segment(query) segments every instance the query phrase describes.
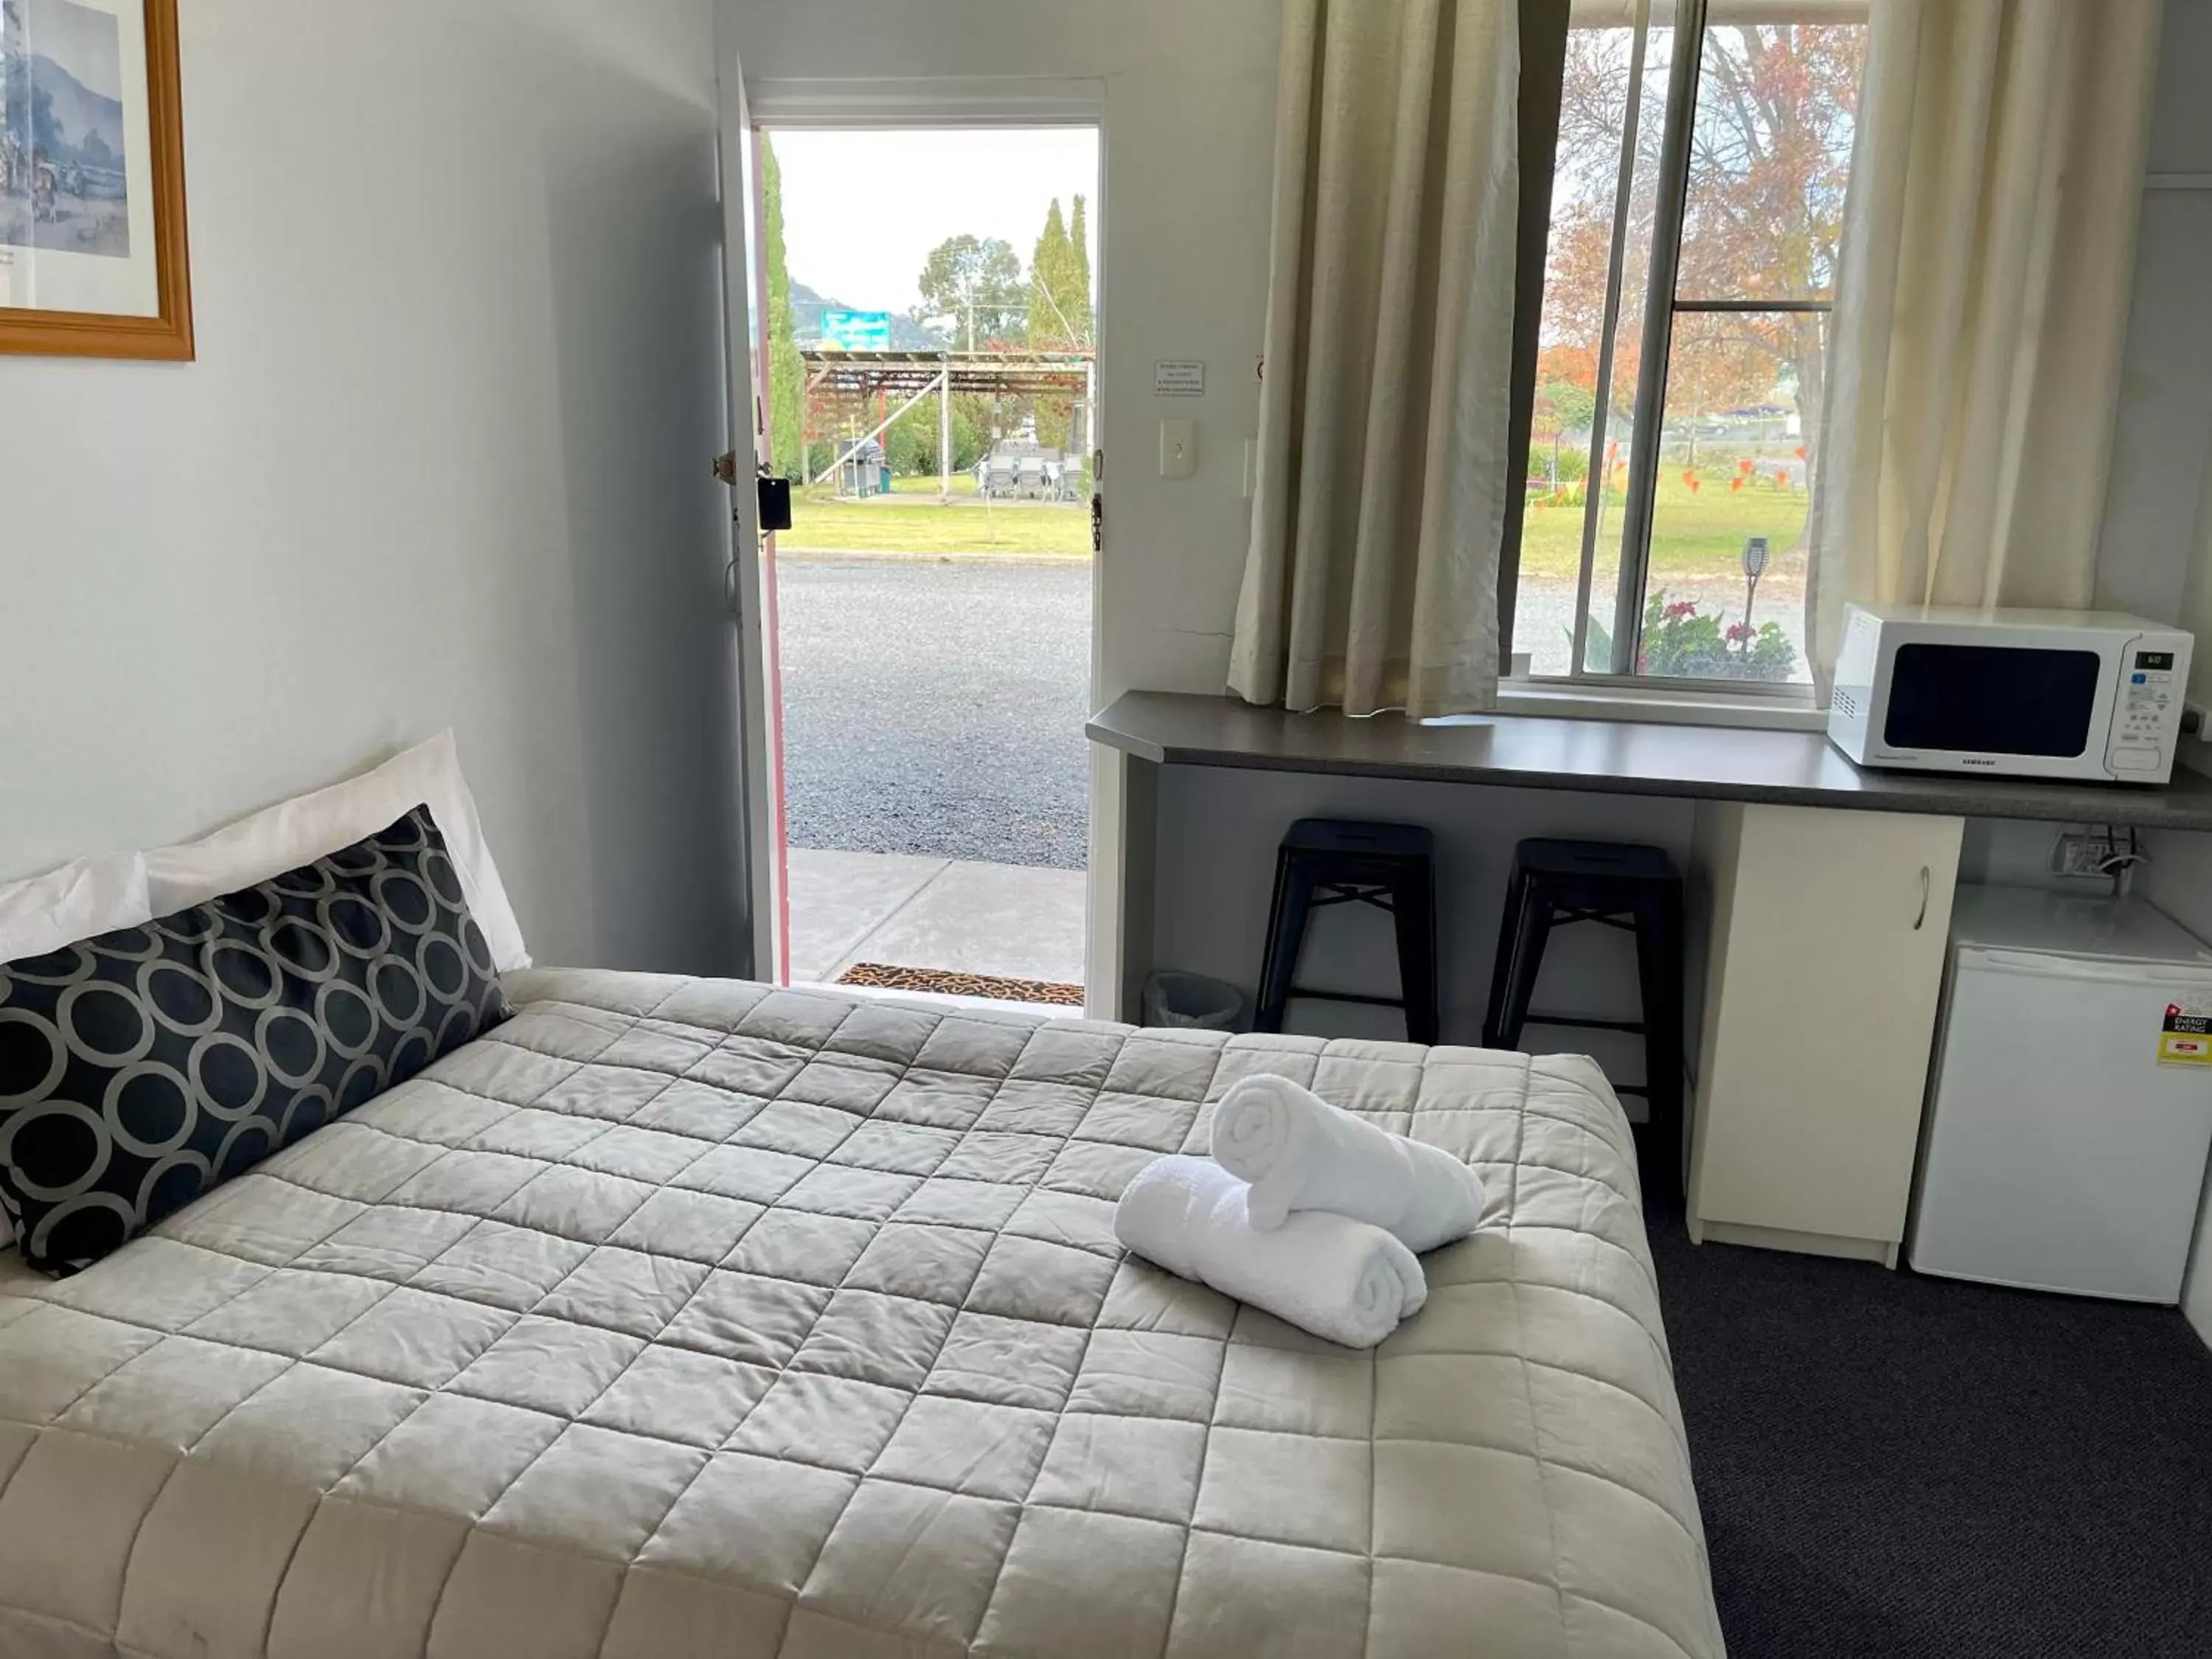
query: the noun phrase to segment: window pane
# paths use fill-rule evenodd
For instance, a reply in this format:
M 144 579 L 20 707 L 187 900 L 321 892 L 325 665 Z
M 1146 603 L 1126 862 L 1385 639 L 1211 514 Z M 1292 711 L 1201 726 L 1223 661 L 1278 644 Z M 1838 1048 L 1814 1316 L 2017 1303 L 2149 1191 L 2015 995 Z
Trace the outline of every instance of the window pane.
M 1678 299 L 1828 299 L 1832 295 L 1867 31 L 1862 23 L 1759 23 L 1718 20 L 1727 14 L 1717 8 L 1703 47 L 1677 291 Z
M 1568 38 L 1549 241 L 1513 649 L 1530 655 L 1533 673 L 1556 676 L 1571 672 L 1575 611 L 1589 489 L 1607 270 L 1614 230 L 1636 33 L 1632 3 L 1599 8 L 1591 24 L 1572 27 Z M 1611 490 L 1600 488 L 1597 501 L 1600 562 L 1593 605 L 1609 623 L 1619 565 L 1620 501 L 1628 452 L 1628 413 L 1635 397 L 1635 367 L 1641 335 L 1674 9 L 1670 0 L 1654 0 L 1641 80 L 1613 380 L 1607 435 L 1596 469 L 1602 482 L 1611 458 Z
M 1670 357 L 1638 672 L 1659 676 L 1804 683 L 1811 678 L 1804 648 L 1808 521 L 1825 362 L 1825 313 L 1677 313 Z M 1764 539 L 1765 559 L 1755 581 L 1751 577 L 1754 538 Z

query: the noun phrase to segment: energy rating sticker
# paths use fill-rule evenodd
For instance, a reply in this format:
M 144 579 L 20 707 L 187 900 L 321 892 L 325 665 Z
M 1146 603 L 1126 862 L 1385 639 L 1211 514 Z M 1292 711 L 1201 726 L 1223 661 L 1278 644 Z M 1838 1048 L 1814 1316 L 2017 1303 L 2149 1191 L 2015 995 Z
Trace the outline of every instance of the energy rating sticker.
M 2166 1009 L 2158 1051 L 2158 1063 L 2165 1065 L 2187 1065 L 2212 1066 L 2212 1003 L 2169 1003 Z

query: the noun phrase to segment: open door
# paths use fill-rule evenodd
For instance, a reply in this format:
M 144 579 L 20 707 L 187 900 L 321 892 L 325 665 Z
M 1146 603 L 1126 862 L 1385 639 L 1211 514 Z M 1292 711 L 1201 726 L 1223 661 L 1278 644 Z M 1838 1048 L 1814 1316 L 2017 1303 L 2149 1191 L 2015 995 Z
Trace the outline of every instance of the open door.
M 732 851 L 743 860 L 752 955 L 745 970 L 756 979 L 781 982 L 784 905 L 779 854 L 782 841 L 773 693 L 772 579 L 761 532 L 758 489 L 764 414 L 755 366 L 759 297 L 750 248 L 757 188 L 753 132 L 737 40 L 739 9 L 735 0 L 722 0 L 716 19 L 721 193 L 724 215 L 725 336 L 730 450 L 714 463 L 732 493 L 731 555 L 724 590 L 738 638 L 741 714 L 744 848 Z

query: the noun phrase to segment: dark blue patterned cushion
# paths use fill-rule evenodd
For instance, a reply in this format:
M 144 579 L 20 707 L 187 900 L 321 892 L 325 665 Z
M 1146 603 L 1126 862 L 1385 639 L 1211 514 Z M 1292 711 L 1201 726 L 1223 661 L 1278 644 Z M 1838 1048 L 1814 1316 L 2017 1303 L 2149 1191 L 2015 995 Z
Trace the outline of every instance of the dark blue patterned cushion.
M 97 1260 L 191 1200 L 404 1079 L 508 1016 L 488 945 L 468 912 L 459 878 L 428 808 L 418 808 L 375 836 L 264 884 L 40 957 L 0 966 L 0 1198 L 28 1262 L 49 1272 L 71 1272 Z

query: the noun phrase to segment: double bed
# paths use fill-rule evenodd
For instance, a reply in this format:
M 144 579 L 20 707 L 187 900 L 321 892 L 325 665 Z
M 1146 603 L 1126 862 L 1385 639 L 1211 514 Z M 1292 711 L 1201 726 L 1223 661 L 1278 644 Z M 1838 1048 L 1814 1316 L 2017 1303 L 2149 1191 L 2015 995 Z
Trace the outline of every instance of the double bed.
M 877 1655 L 1526 1656 L 1719 1656 L 1723 1650 L 1624 1116 L 1590 1063 L 1447 1048 L 1147 1030 L 708 980 L 535 970 L 507 976 L 515 1017 L 64 1279 L 0 1256 L 0 1652 L 14 1656 L 866 1659 Z M 1478 1234 L 1427 1256 L 1428 1305 L 1371 1353 L 1336 1348 L 1122 1254 L 1112 1233 L 1113 1200 L 1153 1155 L 1206 1146 L 1209 1105 L 1238 1076 L 1271 1070 L 1476 1165 L 1492 1206 Z

